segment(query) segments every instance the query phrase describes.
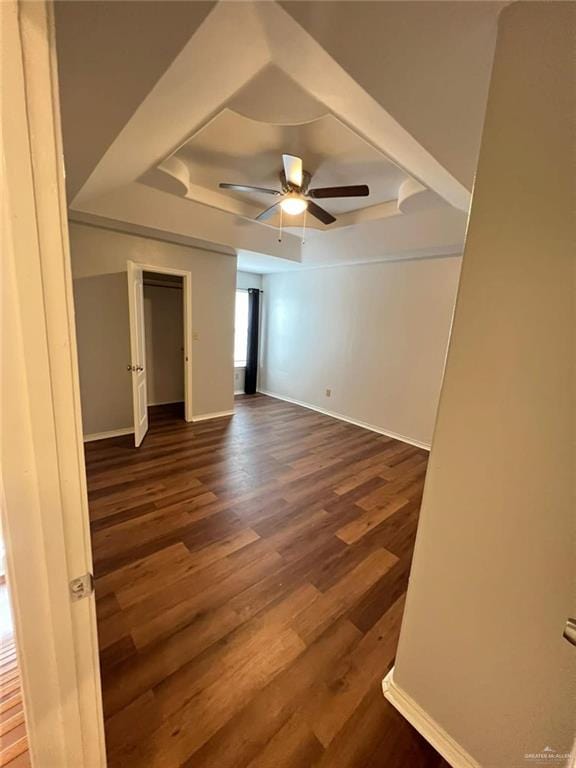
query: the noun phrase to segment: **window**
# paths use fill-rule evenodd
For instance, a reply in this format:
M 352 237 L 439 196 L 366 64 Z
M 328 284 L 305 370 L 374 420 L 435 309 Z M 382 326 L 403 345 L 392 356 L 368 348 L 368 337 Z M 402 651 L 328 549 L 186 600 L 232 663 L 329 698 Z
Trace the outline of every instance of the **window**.
M 235 315 L 234 355 L 234 367 L 246 367 L 248 335 L 248 292 L 245 290 L 236 290 Z

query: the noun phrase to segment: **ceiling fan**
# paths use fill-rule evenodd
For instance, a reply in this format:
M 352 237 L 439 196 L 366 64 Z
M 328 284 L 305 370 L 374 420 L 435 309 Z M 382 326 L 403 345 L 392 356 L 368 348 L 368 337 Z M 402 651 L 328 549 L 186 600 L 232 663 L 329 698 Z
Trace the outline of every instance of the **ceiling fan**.
M 311 174 L 304 170 L 301 158 L 293 155 L 282 154 L 283 168 L 279 173 L 282 191 L 254 186 L 229 183 L 220 183 L 219 188 L 243 192 L 255 192 L 267 194 L 281 198 L 271 206 L 262 212 L 256 217 L 255 221 L 264 221 L 269 218 L 275 213 L 278 206 L 286 213 L 290 215 L 297 215 L 306 210 L 325 225 L 329 225 L 337 220 L 334 216 L 314 202 L 315 199 L 321 199 L 347 197 L 364 197 L 369 195 L 369 187 L 365 185 L 355 185 L 315 188 L 310 189 Z

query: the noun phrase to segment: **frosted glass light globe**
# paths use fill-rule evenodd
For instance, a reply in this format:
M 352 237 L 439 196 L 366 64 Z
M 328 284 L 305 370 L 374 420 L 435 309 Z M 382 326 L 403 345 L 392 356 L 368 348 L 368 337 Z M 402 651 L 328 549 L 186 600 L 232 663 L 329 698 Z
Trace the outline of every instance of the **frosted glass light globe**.
M 297 215 L 303 212 L 307 207 L 308 203 L 304 198 L 296 196 L 291 196 L 283 200 L 280 204 L 282 209 L 286 214 L 291 215 Z

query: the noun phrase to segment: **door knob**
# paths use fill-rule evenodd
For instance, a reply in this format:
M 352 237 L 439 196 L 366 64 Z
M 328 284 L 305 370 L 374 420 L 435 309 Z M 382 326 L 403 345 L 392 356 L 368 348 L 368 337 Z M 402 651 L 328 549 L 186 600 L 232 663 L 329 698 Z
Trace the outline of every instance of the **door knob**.
M 138 372 L 142 372 L 144 369 L 144 367 L 139 365 L 135 367 L 135 370 Z
M 576 646 L 576 619 L 572 618 L 568 618 L 564 629 L 563 636 L 567 641 Z

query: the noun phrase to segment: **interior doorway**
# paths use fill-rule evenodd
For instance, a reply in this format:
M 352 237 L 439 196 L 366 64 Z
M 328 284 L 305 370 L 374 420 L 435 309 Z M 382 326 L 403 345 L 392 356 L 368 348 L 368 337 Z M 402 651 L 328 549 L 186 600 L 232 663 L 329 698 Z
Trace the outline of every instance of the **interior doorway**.
M 173 413 L 184 417 L 185 388 L 184 377 L 185 370 L 184 331 L 183 280 L 182 276 L 144 271 L 143 276 L 145 351 L 147 378 L 147 401 L 149 420 L 153 415 L 154 409 L 170 407 Z
M 128 265 L 131 359 L 129 367 L 131 371 L 134 409 L 134 437 L 136 448 L 140 445 L 148 429 L 150 415 L 154 413 L 154 409 L 167 408 L 178 411 L 184 420 L 192 422 L 191 333 L 192 318 L 191 311 L 191 276 L 189 272 L 140 264 L 131 261 Z

